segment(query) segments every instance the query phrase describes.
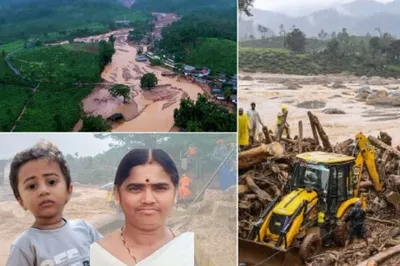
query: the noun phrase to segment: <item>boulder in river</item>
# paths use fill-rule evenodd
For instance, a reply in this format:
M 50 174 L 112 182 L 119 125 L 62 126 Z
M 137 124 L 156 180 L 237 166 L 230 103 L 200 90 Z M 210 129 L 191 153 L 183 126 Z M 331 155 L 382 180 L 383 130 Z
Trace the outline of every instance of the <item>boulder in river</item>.
M 297 105 L 298 108 L 315 109 L 317 109 L 322 108 L 326 106 L 326 103 L 322 101 L 305 101 L 298 104 Z
M 372 76 L 374 77 L 370 77 L 368 81 L 368 84 L 371 85 L 384 85 L 385 83 L 383 79 L 383 78 L 376 76 Z
M 326 108 L 328 109 L 324 109 L 322 112 L 326 114 L 346 114 L 345 112 L 339 109 L 335 108 Z
M 248 81 L 252 81 L 253 79 L 254 78 L 250 76 L 246 76 L 244 77 L 240 80 Z
M 390 105 L 392 100 L 387 91 L 385 90 L 377 90 L 375 91 L 367 97 L 366 102 L 367 104 L 372 105 Z

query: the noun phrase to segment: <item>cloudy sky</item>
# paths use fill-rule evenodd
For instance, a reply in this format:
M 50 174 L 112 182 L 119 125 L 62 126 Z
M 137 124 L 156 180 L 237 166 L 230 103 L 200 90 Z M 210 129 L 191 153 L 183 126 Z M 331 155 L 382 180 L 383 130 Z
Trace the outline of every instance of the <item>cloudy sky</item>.
M 302 14 L 329 7 L 340 4 L 352 2 L 355 0 L 283 0 L 255 0 L 254 7 L 259 9 L 275 11 L 295 15 Z M 377 2 L 382 2 L 384 3 L 391 2 L 394 0 L 374 0 Z
M 96 139 L 92 133 L 80 133 L 76 134 L 66 133 L 46 134 L 40 133 L 36 134 L 32 133 L 27 134 L 25 133 L 0 133 L 0 159 L 8 159 L 14 156 L 18 152 L 30 147 L 36 143 L 39 139 L 45 139 L 54 143 L 65 154 L 73 154 L 78 152 L 80 156 L 93 156 L 109 149 L 108 143 L 110 143 L 109 139 L 105 140 Z

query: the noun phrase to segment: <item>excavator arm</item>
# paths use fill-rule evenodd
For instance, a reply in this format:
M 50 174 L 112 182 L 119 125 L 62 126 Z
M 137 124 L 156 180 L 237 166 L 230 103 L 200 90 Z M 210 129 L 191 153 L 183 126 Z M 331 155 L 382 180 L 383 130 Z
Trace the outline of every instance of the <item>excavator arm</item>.
M 376 167 L 375 160 L 375 151 L 373 147 L 365 135 L 359 132 L 356 136 L 356 153 L 352 155 L 356 157 L 355 164 L 353 170 L 356 186 L 354 190 L 354 196 L 358 196 L 359 194 L 360 183 L 363 169 L 365 166 L 371 180 L 374 185 L 376 191 L 379 192 L 382 190 L 382 184 Z

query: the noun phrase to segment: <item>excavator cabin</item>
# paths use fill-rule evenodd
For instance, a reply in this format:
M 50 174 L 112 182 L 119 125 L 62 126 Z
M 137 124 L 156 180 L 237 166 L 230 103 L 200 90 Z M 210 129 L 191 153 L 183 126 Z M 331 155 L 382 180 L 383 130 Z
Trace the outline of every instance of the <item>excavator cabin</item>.
M 285 189 L 287 193 L 301 188 L 310 191 L 314 191 L 318 194 L 320 208 L 325 208 L 325 214 L 335 216 L 341 204 L 351 198 L 355 197 L 358 192 L 358 171 L 354 172 L 355 166 L 355 157 L 332 153 L 320 152 L 310 152 L 297 155 L 299 161 L 295 164 L 292 176 Z

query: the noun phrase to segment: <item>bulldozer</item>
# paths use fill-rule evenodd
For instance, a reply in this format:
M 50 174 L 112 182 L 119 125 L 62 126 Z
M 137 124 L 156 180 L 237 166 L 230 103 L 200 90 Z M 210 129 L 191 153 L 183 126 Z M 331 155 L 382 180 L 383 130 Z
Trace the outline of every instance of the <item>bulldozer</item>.
M 364 134 L 360 133 L 355 136 L 356 143 L 352 156 L 334 153 L 316 151 L 303 153 L 296 156 L 296 162 L 285 186 L 283 196 L 278 196 L 265 207 L 259 218 L 253 225 L 248 237 L 239 239 L 239 261 L 240 265 L 252 266 L 257 265 L 301 265 L 320 252 L 323 245 L 323 240 L 328 239 L 337 246 L 344 246 L 348 233 L 347 225 L 345 219 L 357 201 L 361 201 L 362 208 L 367 209 L 367 189 L 361 183 L 362 172 L 365 167 L 376 191 L 379 192 L 383 189 L 375 162 L 375 150 Z

